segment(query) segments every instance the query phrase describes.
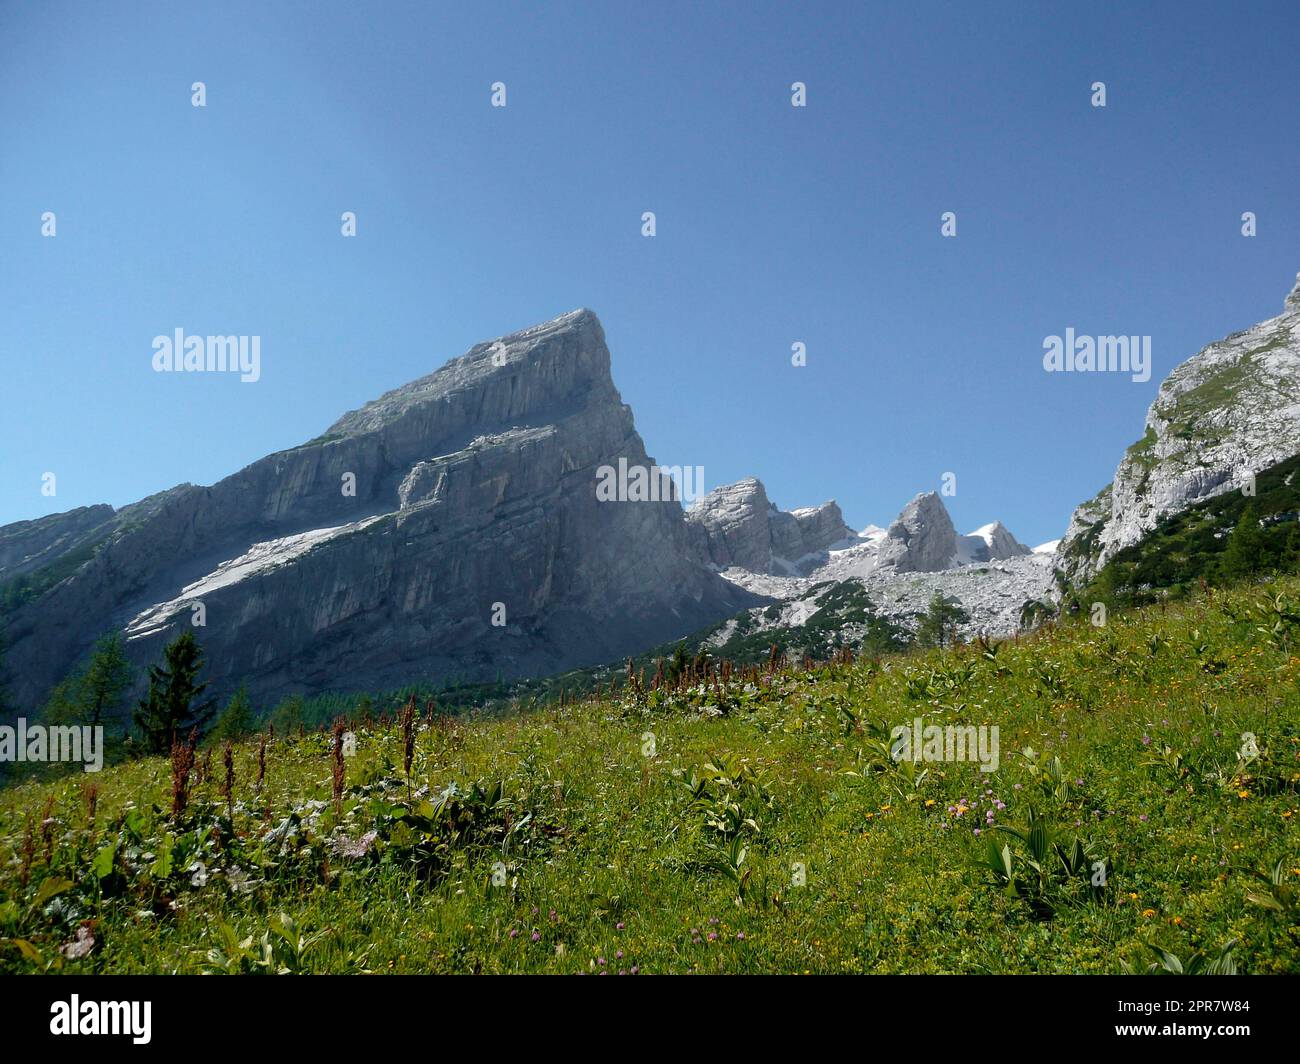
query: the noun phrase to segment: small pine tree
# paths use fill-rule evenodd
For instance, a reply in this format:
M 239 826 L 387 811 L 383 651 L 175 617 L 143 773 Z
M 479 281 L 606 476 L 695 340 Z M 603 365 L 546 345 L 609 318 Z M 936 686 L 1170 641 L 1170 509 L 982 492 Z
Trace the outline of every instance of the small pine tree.
M 958 600 L 946 598 L 942 593 L 936 590 L 920 623 L 917 633 L 917 640 L 920 645 L 942 647 L 951 643 L 953 630 L 959 625 L 969 621 L 969 616 Z
M 141 734 L 144 748 L 148 753 L 165 754 L 193 730 L 201 731 L 213 714 L 214 700 L 199 700 L 208 683 L 198 683 L 198 675 L 203 663 L 201 648 L 192 630 L 188 630 L 164 649 L 164 663 L 149 668 L 149 688 L 146 697 L 140 700 L 134 715 L 134 721 Z
M 226 707 L 217 718 L 212 731 L 213 738 L 218 741 L 236 741 L 256 730 L 256 719 L 245 686 L 241 686 L 231 698 Z
M 276 734 L 287 735 L 300 729 L 305 724 L 305 707 L 303 697 L 299 694 L 294 694 L 287 697 L 279 703 L 271 713 L 270 721 L 274 728 Z
M 1264 566 L 1265 535 L 1260 526 L 1255 504 L 1251 503 L 1245 507 L 1236 527 L 1230 536 L 1219 566 L 1220 577 L 1226 582 L 1245 579 L 1258 573 Z
M 675 687 L 690 665 L 690 661 L 684 640 L 676 646 L 668 666 L 667 674 L 669 685 Z
M 101 725 L 106 718 L 116 716 L 123 695 L 134 681 L 134 671 L 126 657 L 121 634 L 114 632 L 102 636 L 96 643 L 89 663 L 81 679 L 81 703 L 88 722 L 91 726 Z

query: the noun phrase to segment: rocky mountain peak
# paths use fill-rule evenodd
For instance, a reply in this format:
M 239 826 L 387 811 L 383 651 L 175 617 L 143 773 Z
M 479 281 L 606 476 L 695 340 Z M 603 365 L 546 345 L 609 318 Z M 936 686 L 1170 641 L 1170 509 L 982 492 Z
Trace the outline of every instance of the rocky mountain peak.
M 815 507 L 802 508 L 791 512 L 780 511 L 769 499 L 761 481 L 751 477 L 714 489 L 692 507 L 685 515 L 700 559 L 720 568 L 738 567 L 756 573 L 793 574 L 804 560 L 852 534 L 845 523 L 838 505 L 832 500 Z
M 958 551 L 957 534 L 942 499 L 934 491 L 917 495 L 908 503 L 890 526 L 879 548 L 877 564 L 879 568 L 891 568 L 898 572 L 931 572 L 950 567 Z
M 1286 298 L 1284 305 L 1287 311 L 1293 312 L 1300 311 L 1300 273 L 1298 273 L 1296 279 L 1296 283 Z
M 965 560 L 973 562 L 983 562 L 998 561 L 1031 554 L 1032 549 L 1019 542 L 1011 532 L 999 521 L 994 521 L 965 536 L 959 537 L 959 555 Z
M 531 413 L 547 414 L 591 396 L 598 401 L 618 398 L 610 373 L 610 358 L 601 323 L 594 313 L 584 307 L 535 326 L 480 343 L 431 373 L 392 390 L 337 420 L 327 431 L 326 438 L 376 432 L 432 407 L 474 407 L 477 423 L 505 426 Z
M 209 487 L 184 486 L 118 511 L 78 513 L 28 529 L 0 528 L 0 567 L 36 557 L 44 575 L 38 593 L 0 615 L 0 630 L 18 704 L 34 707 L 84 654 L 95 634 L 110 627 L 124 632 L 136 664 L 155 661 L 163 645 L 189 626 L 195 604 L 203 605 L 207 624 L 200 633 L 217 697 L 244 682 L 255 701 L 326 690 L 379 689 L 423 679 L 534 676 L 608 662 L 691 632 L 758 600 L 700 564 L 680 505 L 674 501 L 601 501 L 595 492 L 599 470 L 606 465 L 649 466 L 645 447 L 610 377 L 610 354 L 597 316 L 581 310 L 475 346 L 439 369 L 346 414 L 318 439 L 259 460 Z

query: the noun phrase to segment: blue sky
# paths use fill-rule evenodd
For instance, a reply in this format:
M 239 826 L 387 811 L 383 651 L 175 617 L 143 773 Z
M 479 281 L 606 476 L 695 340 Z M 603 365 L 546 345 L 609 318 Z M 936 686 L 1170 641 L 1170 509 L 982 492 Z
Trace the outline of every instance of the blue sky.
M 101 501 L 121 505 L 180 482 L 212 483 L 260 456 L 319 435 L 338 415 L 489 338 L 585 305 L 602 316 L 617 382 L 653 457 L 665 464 L 702 465 L 710 486 L 757 474 L 786 509 L 837 497 L 851 524 L 887 523 L 910 497 L 956 472 L 958 494 L 947 501 L 962 532 L 998 517 L 1028 543 L 1057 537 L 1073 507 L 1107 482 L 1165 373 L 1209 341 L 1277 313 L 1300 265 L 1300 23 L 1293 4 L 864 5 L 255 3 L 2 4 L 0 19 L 0 524 Z M 262 336 L 262 380 L 153 373 L 151 338 L 174 330 Z M 1153 379 L 1043 372 L 1042 339 L 1071 327 L 1085 334 L 1151 334 Z M 342 211 L 358 213 L 358 237 L 340 237 Z M 808 107 L 789 106 L 794 80 L 808 84 Z M 943 211 L 958 214 L 957 238 L 939 236 Z M 506 82 L 508 107 L 490 107 L 492 82 Z M 1107 83 L 1107 108 L 1089 106 L 1095 80 Z M 207 108 L 190 106 L 192 82 L 206 82 Z M 1239 235 L 1245 210 L 1257 213 L 1259 236 Z M 808 366 L 790 366 L 792 342 L 807 343 Z M 57 237 L 40 236 L 43 211 L 57 213 Z M 657 213 L 657 236 L 639 234 L 645 210 Z M 40 494 L 45 471 L 58 474 L 56 498 Z

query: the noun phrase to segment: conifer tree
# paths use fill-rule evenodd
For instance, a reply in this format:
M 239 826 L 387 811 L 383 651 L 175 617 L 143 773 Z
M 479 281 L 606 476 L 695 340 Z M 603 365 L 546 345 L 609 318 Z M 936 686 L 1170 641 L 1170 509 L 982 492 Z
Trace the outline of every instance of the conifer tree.
M 213 736 L 218 740 L 234 741 L 252 733 L 256 728 L 256 720 L 245 686 L 241 685 L 216 720 L 213 730 Z
M 1231 534 L 1220 564 L 1220 575 L 1226 581 L 1240 580 L 1255 575 L 1264 567 L 1265 534 L 1260 526 L 1255 504 L 1251 503 L 1246 506 L 1234 530 Z
M 141 734 L 145 750 L 150 753 L 168 753 L 177 740 L 183 740 L 194 729 L 202 730 L 213 713 L 214 703 L 211 699 L 199 701 L 208 684 L 197 680 L 203 664 L 202 650 L 192 630 L 188 630 L 165 648 L 163 665 L 150 666 L 148 694 L 139 703 L 134 715 L 135 723 Z

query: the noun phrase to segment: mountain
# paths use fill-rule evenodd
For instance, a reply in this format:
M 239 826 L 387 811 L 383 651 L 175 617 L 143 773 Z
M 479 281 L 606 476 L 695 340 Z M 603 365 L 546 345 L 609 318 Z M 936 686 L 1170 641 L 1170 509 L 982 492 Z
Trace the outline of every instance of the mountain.
M 778 600 L 778 604 L 752 608 L 706 635 L 705 642 L 714 653 L 733 653 L 742 638 L 746 655 L 765 640 L 802 648 L 831 646 L 829 633 L 839 623 L 846 643 L 859 647 L 865 638 L 881 644 L 883 625 L 914 629 L 936 592 L 959 601 L 971 617 L 963 633 L 1007 634 L 1018 629 L 1021 608 L 1027 600 L 1047 597 L 1052 587 L 1052 553 L 1030 551 L 996 520 L 964 536 L 957 533 L 941 496 L 933 491 L 916 495 L 885 530 L 873 524 L 856 533 L 847 527 L 836 502 L 784 513 L 771 504 L 760 480 L 750 478 L 713 490 L 686 514 L 700 557 L 711 562 L 726 579 L 745 589 Z
M 1285 300 L 1282 314 L 1211 344 L 1176 368 L 1163 383 L 1147 415 L 1144 435 L 1125 452 L 1111 484 L 1076 510 L 1058 550 L 1058 565 L 1076 583 L 1086 582 L 1118 552 L 1137 543 L 1167 516 L 1182 512 L 1199 501 L 1241 488 L 1263 471 L 1300 452 L 1300 277 Z
M 984 562 L 1001 560 L 1035 553 L 1030 548 L 1020 543 L 1010 531 L 998 520 L 980 527 L 970 534 L 958 538 L 959 558 L 965 562 Z
M 832 500 L 818 506 L 784 513 L 769 501 L 762 483 L 753 477 L 712 490 L 685 514 L 700 561 L 723 568 L 735 566 L 757 573 L 795 575 L 812 560 L 813 556 L 853 534 L 844 521 L 838 505 Z
M 197 620 L 215 694 L 246 681 L 255 699 L 326 690 L 376 689 L 422 678 L 469 680 L 538 675 L 611 660 L 710 624 L 762 599 L 724 580 L 699 561 L 680 505 L 668 490 L 656 501 L 600 501 L 595 490 L 602 466 L 650 469 L 651 460 L 613 383 L 603 329 L 593 312 L 581 310 L 476 347 L 432 373 L 341 417 L 321 437 L 258 461 L 210 487 L 184 485 L 118 512 L 102 506 L 0 528 L 0 628 L 11 695 L 19 707 L 35 707 L 106 629 L 126 632 L 129 655 L 138 663 L 155 660 L 164 644 Z

